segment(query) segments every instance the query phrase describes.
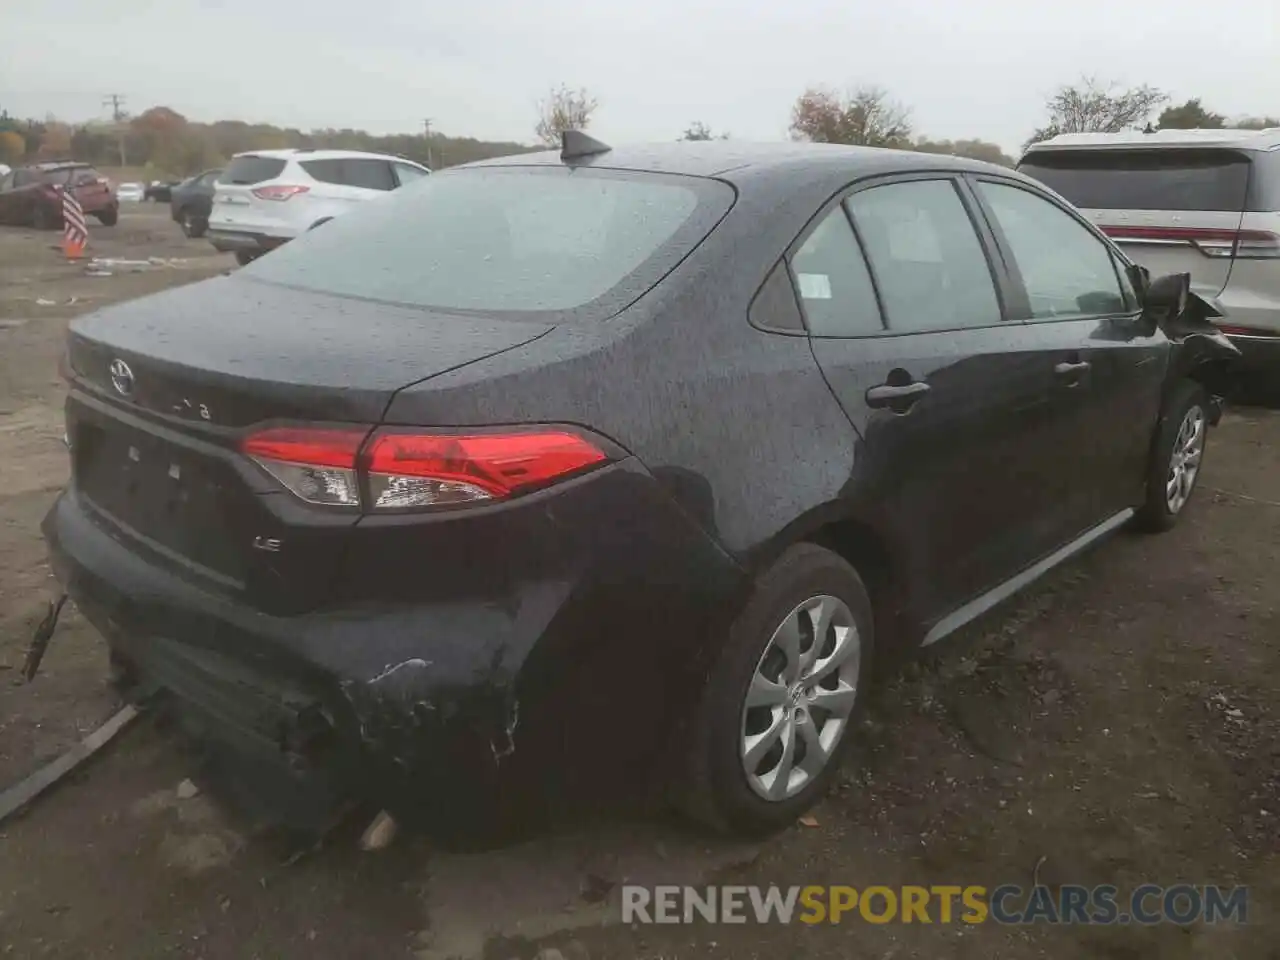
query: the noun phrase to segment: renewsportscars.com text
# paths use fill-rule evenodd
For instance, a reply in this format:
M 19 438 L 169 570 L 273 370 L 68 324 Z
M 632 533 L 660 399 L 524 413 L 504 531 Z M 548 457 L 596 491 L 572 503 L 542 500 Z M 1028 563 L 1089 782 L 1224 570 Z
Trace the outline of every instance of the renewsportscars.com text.
M 1114 885 L 1085 886 L 1065 884 L 1059 887 L 1004 885 L 992 888 L 977 885 L 885 886 L 718 886 L 699 888 L 675 886 L 622 886 L 622 923 L 671 924 L 701 922 L 720 923 L 832 924 L 844 922 L 887 923 L 1046 924 L 1139 924 L 1246 923 L 1248 919 L 1248 888 L 1240 887 L 1141 884 L 1124 894 Z

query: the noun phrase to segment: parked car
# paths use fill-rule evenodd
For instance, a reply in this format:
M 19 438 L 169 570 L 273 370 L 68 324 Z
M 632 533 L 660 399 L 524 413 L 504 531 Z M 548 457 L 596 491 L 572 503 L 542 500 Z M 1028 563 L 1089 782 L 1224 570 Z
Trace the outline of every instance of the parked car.
M 616 150 L 570 134 L 563 151 L 489 161 L 438 173 L 394 203 L 364 205 L 236 273 L 114 306 L 71 323 L 66 418 L 74 474 L 42 525 L 57 576 L 108 641 L 119 675 L 142 690 L 158 688 L 214 737 L 288 766 L 293 778 L 374 800 L 400 814 L 455 816 L 546 795 L 569 797 L 667 762 L 689 809 L 714 826 L 753 834 L 789 825 L 821 795 L 847 749 L 876 656 L 932 644 L 1125 523 L 1168 530 L 1188 508 L 1234 351 L 1181 275 L 1153 279 L 1067 203 L 1029 178 L 993 165 L 953 157 L 827 145 L 668 144 Z M 299 159 L 281 154 L 251 174 L 272 179 Z
M 171 216 L 174 221 L 180 224 L 186 236 L 196 238 L 203 236 L 207 228 L 216 181 L 222 172 L 222 169 L 213 169 L 201 173 L 184 181 L 173 188 L 170 201 Z
M 142 184 L 133 182 L 120 183 L 116 188 L 116 197 L 119 202 L 141 202 L 144 198 L 144 188 Z
M 1087 134 L 1062 135 L 1032 146 L 1018 168 L 1058 191 L 1125 248 L 1130 256 L 1156 273 L 1189 271 L 1195 290 L 1209 299 L 1223 315 L 1218 323 L 1245 355 L 1241 370 L 1280 379 L 1280 130 L 1163 130 L 1155 133 Z
M 84 213 L 96 217 L 103 225 L 112 226 L 117 222 L 119 205 L 111 183 L 89 165 L 70 161 L 56 161 L 17 168 L 0 178 L 0 223 L 30 226 L 40 229 L 59 229 L 62 224 L 62 188 L 72 189 Z
M 157 202 L 170 202 L 173 188 L 183 181 L 179 180 L 153 180 L 146 188 L 144 192 L 145 199 Z
M 241 265 L 350 209 L 428 175 L 429 169 L 398 157 L 341 150 L 284 150 L 253 151 L 236 155 L 216 185 L 207 235 L 217 251 L 233 252 Z

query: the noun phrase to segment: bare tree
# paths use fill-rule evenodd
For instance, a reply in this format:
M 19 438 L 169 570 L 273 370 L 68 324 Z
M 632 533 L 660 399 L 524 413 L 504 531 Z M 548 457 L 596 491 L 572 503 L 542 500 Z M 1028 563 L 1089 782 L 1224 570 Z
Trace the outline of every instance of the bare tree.
M 568 130 L 583 130 L 588 126 L 599 102 L 583 88 L 571 89 L 563 84 L 551 91 L 547 97 L 538 103 L 538 119 L 535 129 L 536 136 L 547 146 L 556 146 L 560 143 L 562 133 Z
M 795 139 L 819 142 L 899 148 L 910 146 L 911 133 L 910 110 L 890 99 L 886 91 L 876 87 L 861 87 L 844 96 L 821 88 L 810 88 L 799 97 L 793 107 L 790 130 Z
M 1048 124 L 1034 132 L 1027 144 L 1047 139 L 1062 133 L 1093 132 L 1113 133 L 1138 127 L 1146 122 L 1154 109 L 1167 101 L 1169 96 L 1162 91 L 1147 85 L 1120 90 L 1115 83 L 1103 84 L 1091 77 L 1085 77 L 1075 86 L 1067 85 L 1059 88 L 1045 105 L 1050 117 Z

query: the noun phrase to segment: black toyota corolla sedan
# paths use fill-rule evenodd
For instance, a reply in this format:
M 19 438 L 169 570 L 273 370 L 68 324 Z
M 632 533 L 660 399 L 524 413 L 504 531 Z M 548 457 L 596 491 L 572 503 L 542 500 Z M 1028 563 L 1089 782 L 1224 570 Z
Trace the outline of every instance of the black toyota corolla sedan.
M 330 790 L 437 817 L 502 798 L 562 797 L 635 771 L 663 771 L 691 811 L 719 828 L 760 833 L 789 823 L 818 798 L 845 752 L 875 657 L 932 644 L 1107 533 L 1129 523 L 1164 530 L 1179 517 L 1195 487 L 1231 346 L 1215 333 L 1183 276 L 1152 279 L 1056 194 L 1013 171 L 952 157 L 824 145 L 704 143 L 616 149 L 574 133 L 561 152 L 512 157 L 445 171 L 309 234 L 238 273 L 102 310 L 72 324 L 65 367 L 72 480 L 43 523 L 58 578 L 107 640 L 120 681 L 172 704 L 211 738 Z

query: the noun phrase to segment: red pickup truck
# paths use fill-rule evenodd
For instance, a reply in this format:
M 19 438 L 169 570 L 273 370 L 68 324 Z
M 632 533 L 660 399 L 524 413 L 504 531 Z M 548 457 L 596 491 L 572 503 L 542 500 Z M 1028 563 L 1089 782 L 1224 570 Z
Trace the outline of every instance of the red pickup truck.
M 33 226 L 39 229 L 53 229 L 62 226 L 62 189 L 72 189 L 85 214 L 94 216 L 105 226 L 114 226 L 118 218 L 119 206 L 114 188 L 108 180 L 87 164 L 70 161 L 57 161 L 16 168 L 0 178 L 0 224 Z

